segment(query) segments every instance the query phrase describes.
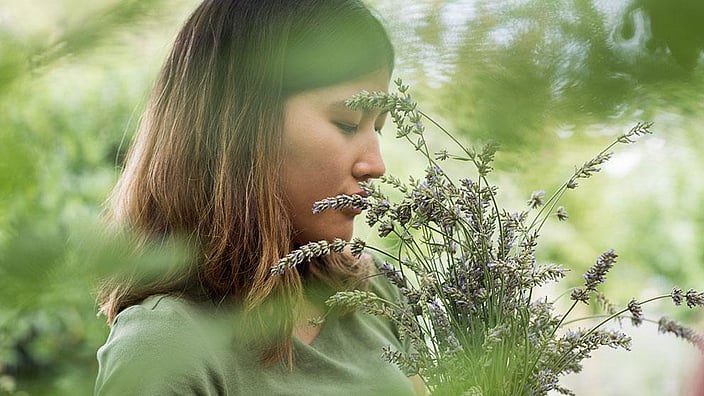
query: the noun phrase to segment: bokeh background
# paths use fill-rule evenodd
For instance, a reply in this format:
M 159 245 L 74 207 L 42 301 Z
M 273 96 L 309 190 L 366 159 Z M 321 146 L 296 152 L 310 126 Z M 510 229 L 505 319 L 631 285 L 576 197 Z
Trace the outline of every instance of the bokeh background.
M 494 140 L 501 146 L 492 180 L 500 187 L 501 203 L 520 211 L 533 190 L 554 191 L 574 169 L 638 121 L 653 121 L 655 134 L 619 150 L 599 175 L 565 196 L 563 203 L 570 215 L 568 222 L 547 224 L 539 244 L 540 259 L 564 264 L 572 269 L 562 288 L 580 283 L 580 275 L 602 251 L 613 247 L 621 256 L 604 289 L 615 304 L 669 292 L 674 285 L 704 289 L 704 141 L 700 136 L 704 112 L 704 6 L 700 0 L 418 0 L 369 0 L 391 32 L 399 56 L 396 75 L 408 83 L 420 107 L 470 145 Z M 25 0 L 0 0 L 0 395 L 91 394 L 97 367 L 94 354 L 109 332 L 94 303 L 97 282 L 109 271 L 124 265 L 129 247 L 104 235 L 97 228 L 102 206 L 115 179 L 153 81 L 175 33 L 197 0 Z M 563 380 L 580 395 L 681 395 L 700 356 L 688 343 L 668 335 L 659 335 L 653 323 L 632 330 L 624 320 L 624 330 L 634 337 L 634 351 L 600 351 L 587 361 L 583 372 Z M 423 160 L 413 161 L 409 146 L 395 141 L 392 128 L 386 128 L 382 137 L 388 172 L 402 177 L 422 170 Z M 644 309 L 654 320 L 664 313 L 704 331 L 703 313 L 656 303 Z M 175 257 L 155 254 L 148 265 Z M 446 142 L 439 137 L 430 139 L 440 149 Z M 373 237 L 360 223 L 360 235 Z M 456 166 L 457 174 L 471 171 Z

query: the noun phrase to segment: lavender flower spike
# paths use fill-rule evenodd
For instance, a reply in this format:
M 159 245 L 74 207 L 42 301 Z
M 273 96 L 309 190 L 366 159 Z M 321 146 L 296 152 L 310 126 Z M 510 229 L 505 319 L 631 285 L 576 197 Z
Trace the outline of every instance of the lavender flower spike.
M 694 289 L 690 289 L 686 292 L 685 297 L 686 301 L 689 308 L 693 308 L 697 306 L 704 306 L 704 292 L 698 292 Z
M 676 287 L 675 289 L 674 287 L 671 293 L 671 297 L 673 301 L 673 303 L 677 306 L 681 305 L 682 302 L 684 298 L 684 294 L 682 290 L 682 289 Z
M 696 346 L 704 353 L 704 336 L 703 336 L 692 329 L 684 326 L 679 323 L 663 317 L 658 321 L 658 329 L 660 333 L 671 333 L 691 343 Z
M 331 251 L 336 252 L 342 252 L 347 244 L 347 242 L 338 238 L 331 243 L 325 240 L 314 242 L 310 242 L 293 251 L 278 261 L 271 269 L 271 275 L 282 275 L 288 269 L 294 268 L 302 263 L 310 260 L 313 258 L 323 256 L 329 254 Z
M 366 242 L 359 238 L 354 238 L 351 245 L 351 253 L 355 258 L 359 258 L 362 254 L 366 246 Z
M 544 203 L 545 191 L 541 190 L 537 191 L 531 192 L 531 196 L 527 203 L 528 203 L 528 205 L 531 209 L 535 209 L 543 205 Z
M 612 248 L 599 256 L 596 263 L 583 275 L 585 282 L 585 287 L 587 291 L 595 291 L 598 285 L 605 282 L 606 278 L 606 274 L 613 266 L 618 256 Z
M 635 299 L 631 299 L 628 305 L 628 309 L 632 316 L 631 321 L 634 326 L 640 326 L 643 321 L 643 316 L 641 304 L 636 301 Z
M 328 198 L 315 202 L 312 210 L 313 214 L 317 214 L 329 209 L 355 208 L 360 209 L 367 209 L 369 205 L 366 198 L 360 195 L 351 195 L 341 194 L 334 197 Z

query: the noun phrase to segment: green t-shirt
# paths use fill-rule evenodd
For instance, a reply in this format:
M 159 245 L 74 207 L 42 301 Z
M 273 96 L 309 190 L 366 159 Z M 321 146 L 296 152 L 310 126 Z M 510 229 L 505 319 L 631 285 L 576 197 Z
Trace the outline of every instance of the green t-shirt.
M 238 341 L 224 313 L 209 305 L 171 296 L 160 295 L 148 298 L 140 304 L 127 308 L 116 317 L 107 341 L 98 351 L 99 370 L 95 390 L 97 395 L 393 395 L 414 395 L 412 383 L 398 367 L 382 359 L 382 347 L 389 346 L 395 350 L 405 350 L 393 325 L 386 319 L 359 312 L 327 318 L 315 340 L 309 346 L 294 337 L 295 365 L 292 371 L 282 364 L 274 364 L 268 367 L 261 365 L 261 356 Z M 393 301 L 393 291 L 385 280 L 374 279 L 371 290 Z

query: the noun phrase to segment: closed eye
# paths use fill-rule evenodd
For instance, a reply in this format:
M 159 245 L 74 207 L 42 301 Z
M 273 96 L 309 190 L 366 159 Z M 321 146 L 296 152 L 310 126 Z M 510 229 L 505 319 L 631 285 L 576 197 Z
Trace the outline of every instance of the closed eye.
M 358 125 L 349 124 L 340 122 L 333 122 L 334 125 L 338 128 L 344 133 L 347 134 L 352 134 L 358 131 Z

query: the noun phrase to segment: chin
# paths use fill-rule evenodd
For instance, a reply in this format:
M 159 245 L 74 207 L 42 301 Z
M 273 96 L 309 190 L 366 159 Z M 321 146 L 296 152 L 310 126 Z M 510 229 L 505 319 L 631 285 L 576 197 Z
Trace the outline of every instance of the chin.
M 353 233 L 353 229 L 339 229 L 341 230 L 330 231 L 318 233 L 304 234 L 301 235 L 295 239 L 295 242 L 300 245 L 303 245 L 311 242 L 315 242 L 323 240 L 330 242 L 334 241 L 336 239 L 341 239 L 347 241 L 351 240 Z
M 320 235 L 322 237 L 317 240 L 325 240 L 331 242 L 336 239 L 341 239 L 347 241 L 351 240 L 351 239 L 353 235 L 353 231 L 351 230 L 346 230 L 342 231 L 342 230 L 339 232 L 335 232 L 324 235 Z
M 353 221 L 346 219 L 342 221 L 337 221 L 333 223 L 322 232 L 318 233 L 319 238 L 316 240 L 325 240 L 331 242 L 336 239 L 342 239 L 348 241 L 352 238 L 354 229 Z
M 339 238 L 348 241 L 352 239 L 354 229 L 351 223 L 349 225 L 343 228 L 338 232 L 336 236 L 335 236 L 330 240 L 337 238 Z

